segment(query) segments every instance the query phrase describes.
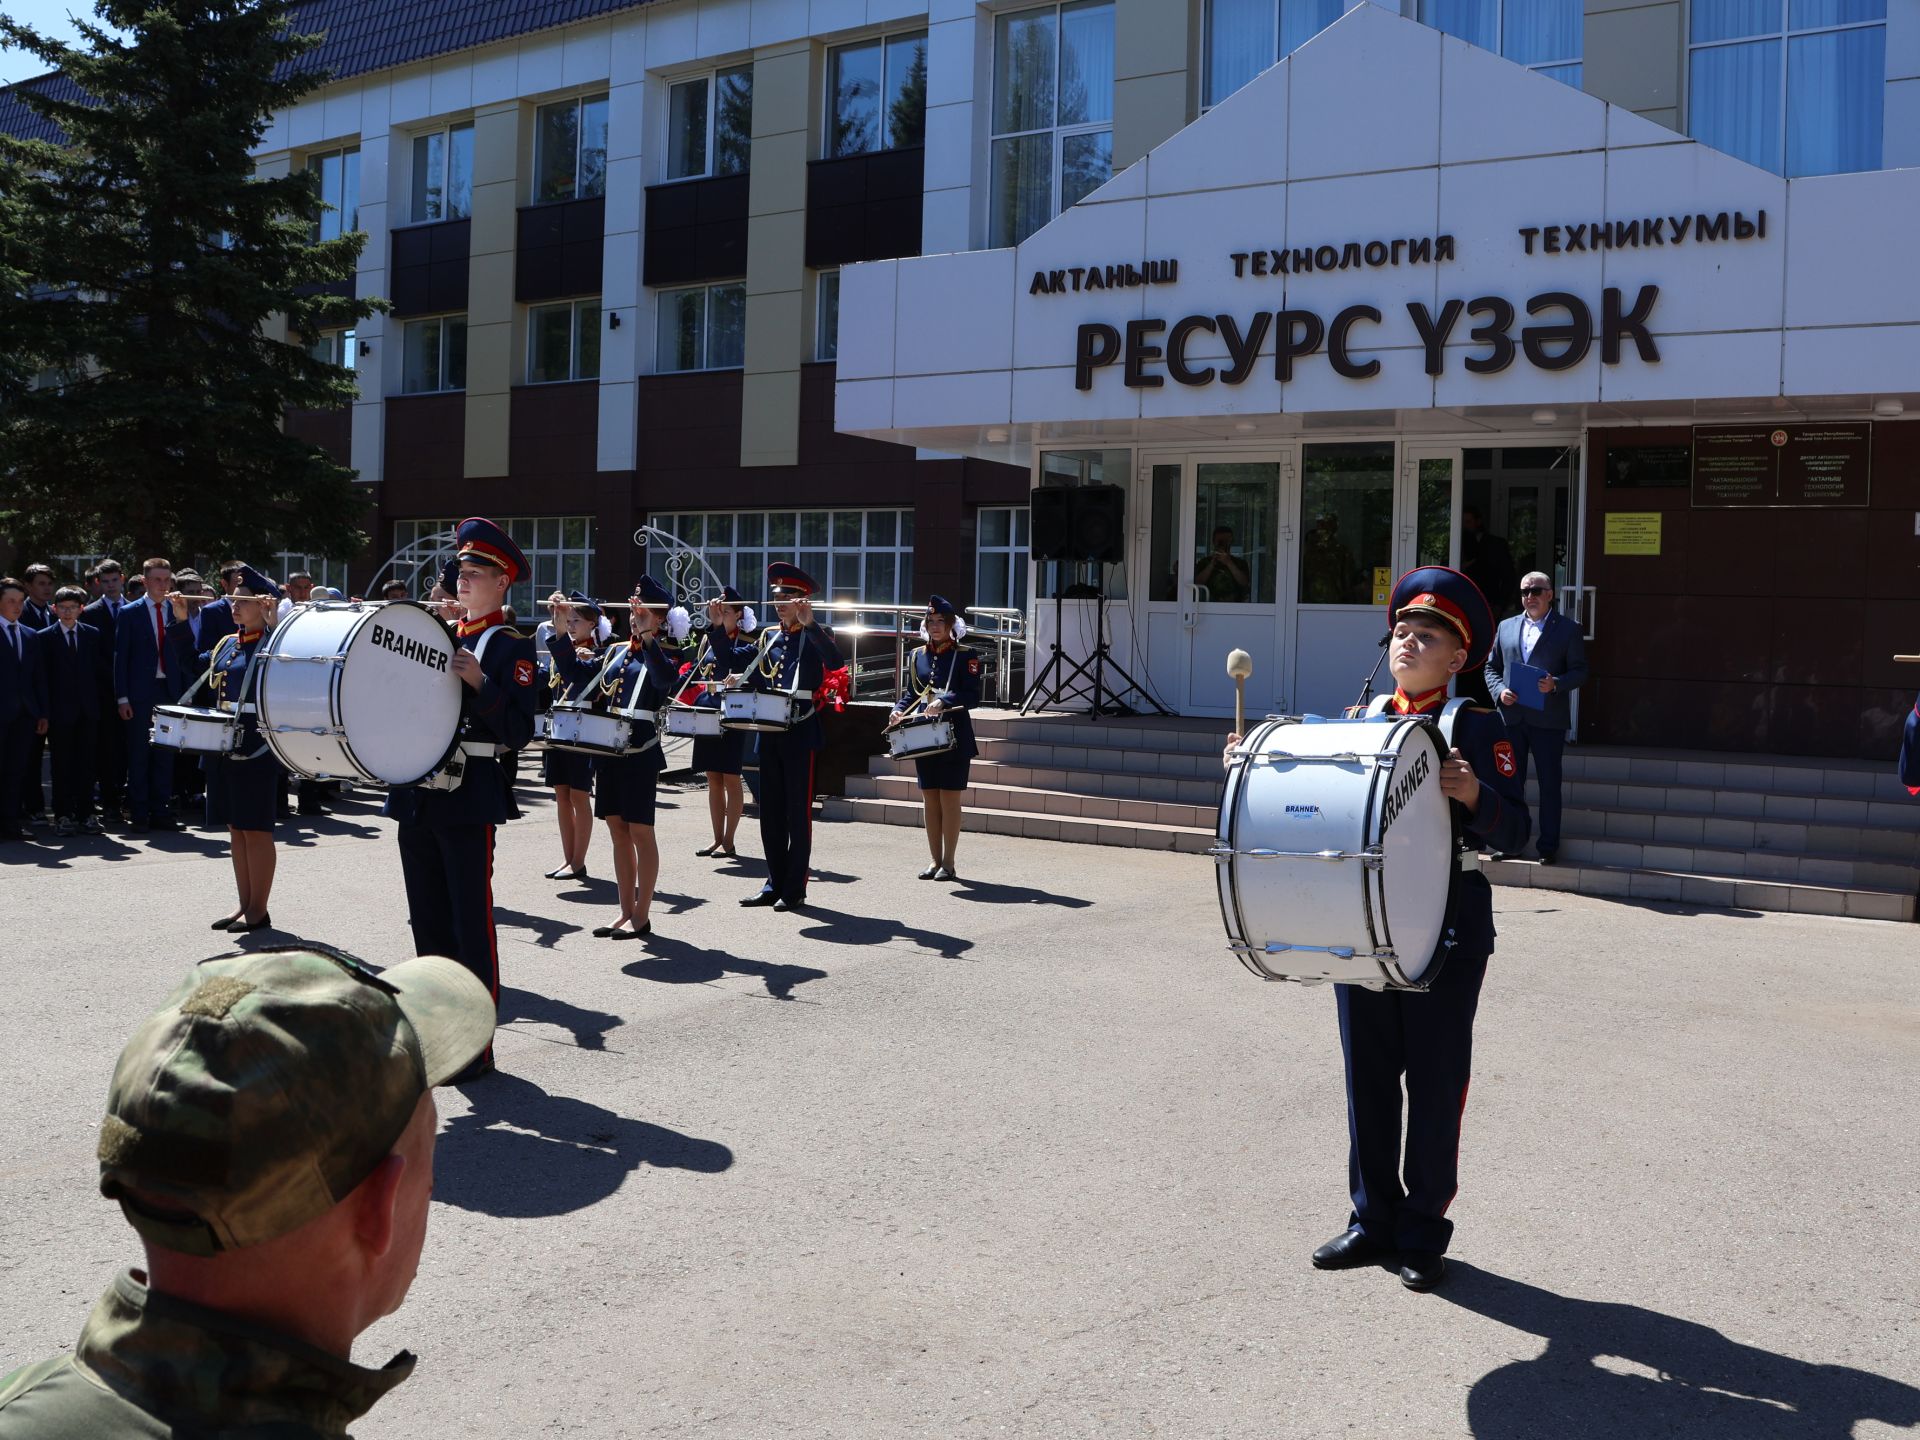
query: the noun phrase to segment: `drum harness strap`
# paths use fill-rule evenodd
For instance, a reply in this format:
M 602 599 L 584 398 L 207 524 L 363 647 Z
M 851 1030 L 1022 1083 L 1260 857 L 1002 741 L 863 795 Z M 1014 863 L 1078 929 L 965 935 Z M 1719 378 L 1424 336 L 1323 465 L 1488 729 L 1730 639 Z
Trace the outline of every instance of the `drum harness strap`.
M 766 693 L 787 695 L 791 700 L 800 700 L 800 690 L 785 690 L 777 687 L 779 673 L 786 663 L 784 654 L 780 664 L 769 666 L 768 659 L 775 637 L 785 632 L 781 626 L 771 625 L 762 631 L 758 642 L 759 650 L 754 666 L 763 679 L 775 683 L 775 688 Z M 807 626 L 792 633 L 799 635 L 799 643 L 795 666 L 795 683 L 798 684 L 799 671 L 798 658 L 804 651 L 808 638 Z M 810 694 L 806 698 L 804 713 L 793 715 L 795 725 L 813 716 L 816 708 Z
M 613 705 L 606 713 L 629 720 L 646 720 L 654 729 L 647 742 L 624 752 L 629 755 L 643 754 L 662 744 L 660 707 L 642 707 L 640 699 L 652 682 L 651 672 L 645 670 L 642 660 L 643 670 L 631 704 L 627 706 Z M 618 696 L 624 680 L 617 678 L 609 682 L 605 678 L 617 659 L 623 660 L 632 653 L 632 640 L 612 646 L 590 685 L 589 693 L 596 688 L 604 698 L 612 699 Z
M 229 646 L 238 644 L 238 634 L 230 632 L 219 639 L 210 655 L 207 669 L 181 697 L 181 705 L 188 705 L 193 695 L 205 688 L 211 688 L 219 692 L 213 708 L 225 708 L 225 674 L 217 672 L 222 656 Z M 254 654 L 247 657 L 238 688 L 239 698 L 234 701 L 231 713 L 237 717 L 255 714 L 255 705 L 246 698 L 255 674 L 259 651 L 256 647 Z M 266 753 L 269 747 L 264 736 L 259 736 L 259 744 L 251 753 L 242 755 L 236 752 L 228 752 L 230 759 L 250 761 Z

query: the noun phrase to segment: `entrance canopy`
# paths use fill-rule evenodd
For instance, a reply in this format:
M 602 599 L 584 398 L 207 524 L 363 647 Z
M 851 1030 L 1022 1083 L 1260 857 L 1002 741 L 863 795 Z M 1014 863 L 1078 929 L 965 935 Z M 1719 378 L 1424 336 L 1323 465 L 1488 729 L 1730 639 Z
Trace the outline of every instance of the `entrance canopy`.
M 846 432 L 1024 465 L 1040 444 L 1236 442 L 1372 430 L 1413 436 L 1755 419 L 1781 421 L 1920 412 L 1920 270 L 1910 257 L 1920 226 L 1920 169 L 1785 180 L 1376 5 L 1362 5 L 1015 248 L 876 262 L 842 272 L 836 426 Z

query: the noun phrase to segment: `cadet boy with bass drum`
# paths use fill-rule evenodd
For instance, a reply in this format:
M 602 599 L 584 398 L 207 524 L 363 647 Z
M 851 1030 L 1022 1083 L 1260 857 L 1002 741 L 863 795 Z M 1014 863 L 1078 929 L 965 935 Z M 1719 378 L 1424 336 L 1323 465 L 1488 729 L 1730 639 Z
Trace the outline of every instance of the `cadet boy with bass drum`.
M 1373 990 L 1354 984 L 1333 985 L 1343 1052 L 1349 1133 L 1348 1175 L 1352 1206 L 1347 1229 L 1311 1254 L 1316 1269 L 1347 1269 L 1394 1260 L 1408 1289 L 1427 1291 L 1442 1281 L 1453 1224 L 1445 1216 L 1458 1189 L 1458 1148 L 1470 1076 L 1473 1020 L 1495 937 L 1490 883 L 1477 868 L 1452 871 L 1438 975 L 1427 990 Z M 1389 600 L 1389 665 L 1397 687 L 1384 709 L 1388 716 L 1441 715 L 1453 677 L 1484 664 L 1495 630 L 1492 608 L 1467 576 L 1443 567 L 1423 567 L 1401 577 Z M 1449 801 L 1455 828 L 1475 848 L 1519 853 L 1532 828 L 1512 743 L 1491 710 L 1463 708 L 1456 714 L 1439 785 Z

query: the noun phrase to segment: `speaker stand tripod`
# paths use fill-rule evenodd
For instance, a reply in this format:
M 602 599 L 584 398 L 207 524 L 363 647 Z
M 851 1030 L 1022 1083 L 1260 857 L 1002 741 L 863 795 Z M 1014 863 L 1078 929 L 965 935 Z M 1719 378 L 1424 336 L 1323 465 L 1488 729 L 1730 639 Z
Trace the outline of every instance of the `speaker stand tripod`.
M 1106 597 L 1104 590 L 1094 590 L 1096 642 L 1089 654 L 1078 660 L 1068 657 L 1062 644 L 1063 594 L 1054 592 L 1055 628 L 1048 663 L 1030 686 L 1020 713 L 1028 714 L 1046 704 L 1059 709 L 1065 701 L 1087 700 L 1091 719 L 1096 721 L 1104 714 L 1123 716 L 1138 713 L 1125 697 L 1133 693 L 1156 713 L 1167 717 L 1172 714 L 1113 659 L 1105 639 Z M 1110 673 L 1124 683 L 1117 689 L 1111 688 L 1107 678 Z

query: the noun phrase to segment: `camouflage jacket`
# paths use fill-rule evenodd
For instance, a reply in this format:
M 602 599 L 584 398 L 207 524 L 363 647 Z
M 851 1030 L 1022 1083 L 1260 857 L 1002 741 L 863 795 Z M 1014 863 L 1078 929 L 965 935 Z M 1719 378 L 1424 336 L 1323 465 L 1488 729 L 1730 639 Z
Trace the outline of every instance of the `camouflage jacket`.
M 73 1354 L 35 1364 L 0 1380 L 0 1440 L 118 1440 L 124 1436 L 159 1440 L 306 1440 L 310 1437 L 337 1437 L 412 1371 L 414 1358 L 403 1352 L 378 1371 L 361 1368 L 299 1341 L 149 1290 L 131 1271 L 121 1273 L 90 1314 Z

